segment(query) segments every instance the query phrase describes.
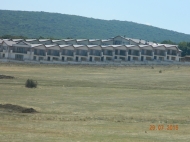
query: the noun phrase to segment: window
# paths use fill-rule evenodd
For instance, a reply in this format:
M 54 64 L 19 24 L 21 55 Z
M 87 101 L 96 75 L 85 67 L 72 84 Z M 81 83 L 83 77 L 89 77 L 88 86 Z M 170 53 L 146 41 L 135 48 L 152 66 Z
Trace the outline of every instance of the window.
M 85 50 L 81 50 L 81 55 L 83 56 L 87 56 L 87 51 Z
M 115 50 L 115 55 L 118 55 L 118 50 Z
M 62 50 L 62 55 L 65 55 L 66 54 L 66 50 Z
M 130 51 L 129 49 L 128 54 L 131 55 L 131 50 Z
M 4 51 L 3 50 L 3 48 L 0 44 L 0 52 Z
M 93 55 L 93 50 L 90 50 L 90 55 Z
M 48 50 L 48 53 L 46 54 L 51 55 L 51 50 Z
M 36 60 L 36 56 L 33 56 L 33 60 Z
M 27 53 L 27 52 L 26 48 L 18 47 L 17 48 L 16 52 L 19 53 Z
M 45 51 L 43 50 L 39 50 L 39 55 L 45 56 Z
M 93 50 L 95 51 L 95 55 L 97 56 L 101 56 L 101 51 L 97 50 Z
M 160 49 L 160 54 L 161 56 L 165 56 L 165 51 L 161 50 Z
M 67 55 L 69 56 L 73 56 L 73 51 L 71 50 L 67 50 Z
M 112 55 L 112 50 L 107 50 L 107 55 L 113 56 Z
M 176 53 L 177 55 L 176 50 L 172 50 L 172 55 L 176 55 Z
M 15 57 L 16 60 L 23 60 L 23 57 L 25 56 L 18 54 L 16 54 Z
M 141 54 L 144 55 L 145 54 L 145 50 L 143 49 L 142 48 Z
M 134 49 L 134 54 L 133 55 L 139 56 L 139 51 L 135 50 Z
M 43 58 L 43 57 L 39 57 L 39 61 L 44 59 Z
M 76 55 L 79 55 L 79 50 L 76 50 Z
M 59 51 L 55 50 L 53 50 L 53 55 L 55 56 L 59 56 Z
M 23 48 L 17 47 L 17 51 L 18 53 L 22 53 L 23 52 Z
M 152 51 L 150 50 L 148 50 L 146 51 L 147 55 L 152 56 Z
M 120 55 L 125 56 L 126 54 L 125 55 L 126 51 L 124 50 L 120 50 Z
M 121 45 L 121 41 L 115 40 L 114 43 L 116 45 Z
M 37 49 L 34 49 L 34 54 L 37 55 Z
M 58 61 L 58 58 L 54 57 L 53 58 L 54 61 Z

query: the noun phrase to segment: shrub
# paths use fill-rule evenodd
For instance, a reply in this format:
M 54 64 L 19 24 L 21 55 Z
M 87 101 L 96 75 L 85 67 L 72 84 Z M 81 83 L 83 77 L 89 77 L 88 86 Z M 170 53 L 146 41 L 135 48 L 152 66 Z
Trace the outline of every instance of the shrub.
M 162 70 L 160 70 L 159 73 L 162 73 Z
M 25 84 L 25 87 L 30 88 L 36 88 L 37 86 L 37 81 L 31 80 L 33 79 L 28 79 Z

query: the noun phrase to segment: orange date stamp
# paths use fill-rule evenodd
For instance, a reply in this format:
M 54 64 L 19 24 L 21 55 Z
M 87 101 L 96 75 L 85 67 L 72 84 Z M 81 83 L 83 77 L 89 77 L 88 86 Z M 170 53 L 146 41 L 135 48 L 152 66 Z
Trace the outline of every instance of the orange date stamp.
M 153 130 L 151 131 L 156 130 L 160 130 L 158 131 L 163 130 L 178 130 L 178 128 L 179 130 L 178 125 L 150 125 L 149 130 Z

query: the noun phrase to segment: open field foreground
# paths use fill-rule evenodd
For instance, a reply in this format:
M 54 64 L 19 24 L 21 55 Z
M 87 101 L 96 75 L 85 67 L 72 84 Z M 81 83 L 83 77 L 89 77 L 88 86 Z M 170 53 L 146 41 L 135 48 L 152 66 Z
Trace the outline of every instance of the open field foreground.
M 39 112 L 35 113 L 22 113 L 0 108 L 0 142 L 6 142 L 10 141 L 19 142 L 41 142 L 45 141 L 54 142 L 91 142 L 144 142 L 177 142 L 190 142 L 190 67 L 184 66 L 154 66 L 154 69 L 149 66 L 125 66 L 121 67 L 101 66 L 67 65 L 35 65 L 4 63 L 0 63 L 0 74 L 16 77 L 13 79 L 0 79 L 0 104 L 11 104 L 29 108 L 33 108 Z M 33 79 L 38 81 L 38 87 L 35 89 L 29 89 L 24 86 L 25 82 L 28 78 Z M 150 130 L 150 125 L 156 125 L 155 130 Z M 167 130 L 168 125 L 172 125 L 172 130 Z M 158 72 L 162 69 L 162 73 Z

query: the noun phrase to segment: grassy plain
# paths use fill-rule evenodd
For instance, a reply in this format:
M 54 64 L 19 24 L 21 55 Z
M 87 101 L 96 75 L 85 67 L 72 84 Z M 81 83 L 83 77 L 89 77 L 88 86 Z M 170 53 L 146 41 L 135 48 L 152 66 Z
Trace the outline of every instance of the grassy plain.
M 47 141 L 51 142 L 55 141 L 78 142 L 100 142 L 98 141 L 107 142 L 161 142 L 165 141 L 169 142 L 190 141 L 190 67 L 180 66 L 154 66 L 154 70 L 149 66 L 125 66 L 121 67 L 105 66 L 65 65 L 35 65 L 4 63 L 0 63 L 0 74 L 8 75 L 16 77 L 15 79 L 0 79 L 0 104 L 10 103 L 16 105 L 35 108 L 40 113 L 30 114 L 17 113 L 1 110 L 0 108 L 0 141 L 6 142 L 10 141 L 19 142 L 40 142 Z M 28 78 L 33 79 L 38 81 L 38 88 L 34 89 L 29 89 L 24 87 L 25 82 Z M 155 125 L 157 128 L 160 124 L 164 126 L 164 130 L 150 130 L 150 125 Z M 167 125 L 178 125 L 178 130 L 167 130 Z M 158 72 L 162 69 L 162 73 Z

